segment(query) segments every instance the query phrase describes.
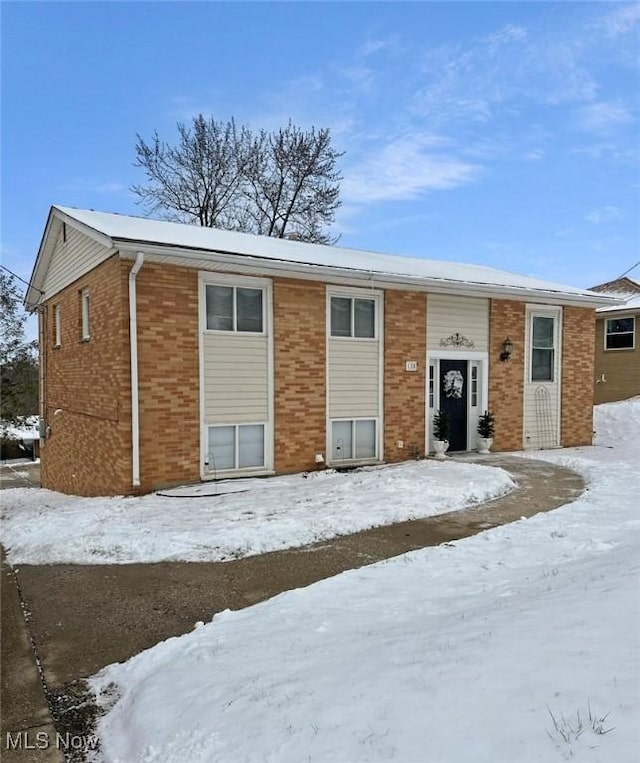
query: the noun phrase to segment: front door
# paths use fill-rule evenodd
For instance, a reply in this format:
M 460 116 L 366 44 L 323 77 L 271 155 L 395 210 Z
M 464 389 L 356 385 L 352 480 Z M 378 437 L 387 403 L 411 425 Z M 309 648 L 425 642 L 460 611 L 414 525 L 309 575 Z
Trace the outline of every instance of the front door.
M 440 410 L 447 414 L 450 423 L 449 446 L 449 451 L 464 451 L 468 449 L 467 436 L 468 387 L 467 383 L 468 371 L 468 361 L 449 360 L 441 359 L 440 364 Z

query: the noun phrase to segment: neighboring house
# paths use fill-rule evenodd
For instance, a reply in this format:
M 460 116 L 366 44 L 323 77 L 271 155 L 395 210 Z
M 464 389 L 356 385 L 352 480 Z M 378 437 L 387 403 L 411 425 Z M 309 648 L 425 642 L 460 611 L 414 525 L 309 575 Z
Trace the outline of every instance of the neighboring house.
M 594 287 L 591 290 L 619 297 L 623 302 L 618 305 L 601 307 L 597 310 L 596 319 L 595 367 L 595 383 L 594 398 L 596 403 L 618 401 L 640 394 L 640 344 L 637 333 L 640 327 L 640 281 L 627 277 L 623 277 Z
M 616 302 L 605 296 L 481 266 L 393 256 L 70 208 L 51 208 L 26 299 L 27 306 L 39 312 L 42 361 L 42 484 L 55 490 L 86 495 L 142 492 L 168 485 L 221 477 L 259 475 L 403 460 L 430 451 L 432 414 L 441 408 L 451 415 L 451 451 L 475 449 L 477 417 L 488 408 L 496 414 L 495 450 L 509 450 L 591 444 L 595 308 Z
M 11 423 L 0 420 L 0 459 L 7 460 L 30 458 L 35 461 L 39 456 L 39 445 L 40 441 L 38 416 L 32 416 L 21 419 L 18 423 Z

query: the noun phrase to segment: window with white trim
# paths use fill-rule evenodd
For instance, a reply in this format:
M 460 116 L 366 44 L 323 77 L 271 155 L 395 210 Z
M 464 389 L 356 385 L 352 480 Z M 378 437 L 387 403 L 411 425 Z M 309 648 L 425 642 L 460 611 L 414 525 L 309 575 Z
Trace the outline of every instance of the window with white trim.
M 474 363 L 471 366 L 471 387 L 470 391 L 471 403 L 471 407 L 478 407 L 478 365 Z
M 553 316 L 532 315 L 531 321 L 531 345 L 530 370 L 531 382 L 554 382 L 555 344 L 555 326 L 556 320 Z
M 61 309 L 60 305 L 55 305 L 53 308 L 53 333 L 54 347 L 61 347 Z
M 369 460 L 377 458 L 377 419 L 353 419 L 351 420 L 332 420 L 331 425 L 331 443 L 332 463 L 338 463 L 342 461 Z
M 238 425 L 209 426 L 207 436 L 207 452 L 206 465 L 210 471 L 219 471 L 245 469 L 252 468 L 256 469 L 265 467 L 265 424 L 236 424 Z
M 206 299 L 206 330 L 252 333 L 262 334 L 264 325 L 264 290 L 260 288 L 251 288 L 211 284 L 207 284 L 205 289 Z
M 376 300 L 356 297 L 331 296 L 330 301 L 330 333 L 332 337 L 353 338 L 376 338 Z
M 635 319 L 632 315 L 631 317 L 605 319 L 605 350 L 615 350 L 634 349 L 635 345 Z
M 428 398 L 428 404 L 430 409 L 433 409 L 435 406 L 435 366 L 432 362 L 429 365 Z
M 81 310 L 81 341 L 88 341 L 90 338 L 90 306 L 91 304 L 90 293 L 88 289 L 83 289 L 80 294 Z

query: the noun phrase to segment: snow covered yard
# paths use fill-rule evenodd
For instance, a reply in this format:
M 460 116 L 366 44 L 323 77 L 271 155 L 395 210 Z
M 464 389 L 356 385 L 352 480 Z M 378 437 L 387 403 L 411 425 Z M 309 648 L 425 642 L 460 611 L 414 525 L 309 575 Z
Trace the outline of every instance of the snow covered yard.
M 265 479 L 255 479 L 203 485 L 169 491 L 171 498 L 156 494 L 137 498 L 86 498 L 72 497 L 46 490 L 16 489 L 2 492 L 1 537 L 11 563 L 39 564 L 58 563 L 92 564 L 173 561 L 220 561 L 303 545 L 376 526 L 455 511 L 493 498 L 512 490 L 515 483 L 504 470 L 479 465 L 422 461 L 341 473 L 330 471 Z M 223 495 L 214 495 L 217 490 L 237 491 Z
M 541 453 L 537 457 L 569 464 L 584 474 L 589 490 L 573 504 L 445 546 L 418 551 L 287 593 L 246 610 L 222 613 L 185 636 L 164 642 L 126 662 L 105 668 L 91 683 L 110 711 L 98 722 L 105 761 L 135 763 L 266 761 L 398 761 L 410 763 L 543 763 L 563 760 L 632 763 L 640 747 L 640 544 L 640 398 L 630 402 L 601 406 L 597 411 L 598 447 Z

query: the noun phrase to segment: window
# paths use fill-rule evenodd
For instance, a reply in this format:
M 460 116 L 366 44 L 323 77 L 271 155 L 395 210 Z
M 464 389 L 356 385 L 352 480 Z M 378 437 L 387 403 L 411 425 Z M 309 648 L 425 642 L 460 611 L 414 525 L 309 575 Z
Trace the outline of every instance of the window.
M 88 341 L 90 338 L 90 291 L 86 289 L 81 291 L 80 295 L 81 307 L 81 341 Z
M 357 419 L 355 420 L 337 420 L 331 422 L 332 456 L 332 462 L 336 462 L 352 460 L 368 460 L 377 458 L 376 429 L 376 419 Z
M 258 288 L 250 288 L 216 285 L 206 285 L 206 330 L 263 333 L 263 290 Z
M 634 337 L 635 329 L 635 317 L 623 317 L 625 318 L 606 319 L 605 346 L 605 350 L 634 349 L 635 345 Z
M 208 442 L 206 462 L 210 470 L 220 471 L 233 469 L 264 468 L 265 464 L 264 429 L 264 424 L 241 424 L 243 425 L 212 426 L 208 428 Z
M 331 308 L 330 312 L 331 332 L 331 337 L 375 338 L 376 301 L 372 299 L 366 299 L 346 297 L 331 297 Z
M 471 407 L 477 407 L 478 403 L 478 366 L 474 364 L 471 367 Z
M 429 366 L 429 384 L 428 388 L 429 402 L 429 408 L 433 409 L 435 405 L 435 366 L 432 362 Z
M 552 382 L 554 378 L 555 334 L 555 318 L 551 317 L 533 315 L 532 320 L 531 359 L 531 381 Z
M 54 347 L 61 347 L 61 310 L 60 305 L 55 305 L 53 308 L 53 331 Z

